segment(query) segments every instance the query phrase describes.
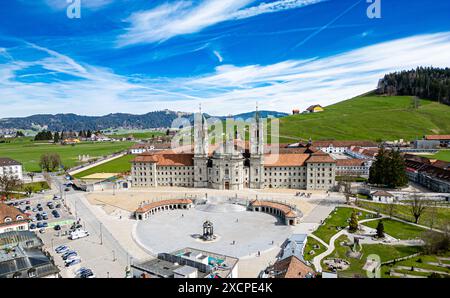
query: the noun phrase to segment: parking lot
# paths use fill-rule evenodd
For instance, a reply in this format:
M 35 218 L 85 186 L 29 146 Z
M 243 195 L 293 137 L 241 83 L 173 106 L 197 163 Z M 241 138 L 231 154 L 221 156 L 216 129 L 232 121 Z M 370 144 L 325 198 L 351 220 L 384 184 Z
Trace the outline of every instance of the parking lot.
M 59 194 L 57 197 L 50 193 L 49 193 L 29 198 L 6 202 L 21 210 L 28 215 L 31 220 L 29 226 L 31 230 L 39 234 L 42 234 L 50 230 L 58 229 L 58 227 L 70 226 L 74 222 L 75 218 L 68 213 L 64 201 Z
M 102 244 L 101 237 L 95 233 L 91 234 L 87 237 L 75 240 L 69 240 L 69 227 L 67 226 L 60 231 L 50 231 L 40 236 L 44 243 L 46 249 L 54 258 L 55 263 L 61 271 L 60 273 L 63 278 L 71 278 L 76 277 L 76 271 L 82 267 L 92 269 L 96 277 L 101 278 L 121 278 L 125 277 L 125 270 L 126 265 L 121 264 L 117 259 L 116 252 L 108 249 L 106 245 Z M 67 245 L 71 250 L 76 251 L 77 255 L 81 258 L 81 263 L 75 265 L 70 267 L 66 267 L 62 255 L 55 252 L 55 248 L 61 245 Z M 90 228 L 82 227 L 89 232 Z

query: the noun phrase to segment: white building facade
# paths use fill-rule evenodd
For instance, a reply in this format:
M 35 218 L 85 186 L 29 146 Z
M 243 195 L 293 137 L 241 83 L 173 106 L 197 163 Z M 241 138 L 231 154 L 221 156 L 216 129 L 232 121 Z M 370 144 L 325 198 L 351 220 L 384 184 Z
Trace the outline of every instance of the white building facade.
M 23 168 L 21 163 L 12 159 L 8 158 L 0 158 L 0 176 L 4 176 L 5 175 L 10 177 L 14 177 L 20 180 L 23 180 Z

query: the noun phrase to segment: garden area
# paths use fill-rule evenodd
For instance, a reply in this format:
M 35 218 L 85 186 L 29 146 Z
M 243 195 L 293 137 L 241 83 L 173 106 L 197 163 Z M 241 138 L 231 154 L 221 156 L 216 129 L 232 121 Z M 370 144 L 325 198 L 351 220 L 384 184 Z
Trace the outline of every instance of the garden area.
M 317 230 L 312 233 L 328 244 L 332 236 L 347 226 L 352 213 L 354 210 L 357 212 L 358 220 L 362 220 L 376 217 L 375 214 L 370 213 L 352 208 L 346 207 L 336 207 L 325 220 L 322 225 L 319 226 Z
M 414 217 L 411 211 L 411 206 L 404 204 L 387 204 L 358 200 L 357 205 L 362 208 L 389 215 L 389 208 L 392 208 L 392 216 L 414 223 Z M 450 208 L 444 207 L 426 206 L 425 210 L 419 219 L 418 224 L 426 226 L 431 226 L 435 228 L 441 229 L 449 224 L 450 214 Z
M 384 227 L 384 232 L 389 235 L 395 238 L 402 240 L 407 240 L 419 238 L 426 230 L 422 228 L 395 220 L 389 219 L 384 219 L 382 220 Z M 377 220 L 373 221 L 370 221 L 362 224 L 365 226 L 376 229 L 378 222 Z
M 312 237 L 308 237 L 307 240 L 304 250 L 303 256 L 305 261 L 309 261 L 311 262 L 313 258 L 319 255 L 325 251 L 326 251 L 326 247 L 321 243 L 314 238 Z

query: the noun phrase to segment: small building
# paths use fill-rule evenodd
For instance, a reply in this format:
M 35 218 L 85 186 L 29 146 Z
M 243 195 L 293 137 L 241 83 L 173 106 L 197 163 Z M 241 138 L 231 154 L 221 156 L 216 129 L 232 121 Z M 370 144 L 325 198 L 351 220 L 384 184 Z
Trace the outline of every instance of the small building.
M 29 220 L 28 216 L 15 207 L 2 203 L 0 203 L 0 234 L 3 233 L 13 231 L 23 231 L 28 230 L 28 224 Z
M 278 217 L 287 225 L 296 225 L 299 221 L 302 215 L 300 211 L 293 206 L 279 202 L 273 201 L 259 200 L 255 199 L 257 200 L 252 201 L 249 206 L 250 210 L 258 212 L 263 212 L 267 213 L 272 214 Z
M 23 167 L 21 163 L 17 161 L 10 158 L 2 157 L 0 157 L 0 176 L 1 176 L 5 175 L 10 177 L 14 177 L 20 180 L 23 180 Z
M 138 220 L 143 220 L 148 219 L 152 215 L 162 211 L 168 210 L 181 209 L 190 209 L 193 205 L 193 201 L 189 199 L 169 199 L 167 200 L 162 200 L 149 203 L 138 208 L 135 212 L 135 218 Z
M 424 140 L 431 141 L 439 141 L 440 145 L 440 146 L 445 147 L 449 147 L 450 145 L 450 135 L 425 135 L 424 138 Z
M 386 191 L 382 190 L 380 190 L 373 192 L 371 195 L 372 200 L 378 202 L 388 203 L 392 203 L 394 200 L 394 196 L 390 193 Z
M 0 278 L 59 278 L 59 270 L 48 253 L 43 251 L 43 242 L 37 237 L 35 233 L 28 231 L 14 231 L 0 234 Z
M 158 254 L 157 258 L 131 265 L 133 277 L 140 278 L 238 278 L 238 263 L 239 259 L 229 256 L 192 248 L 184 248 L 171 253 L 162 253 Z
M 324 108 L 320 105 L 313 105 L 309 107 L 306 110 L 307 113 L 312 113 L 323 112 L 324 110 Z
M 292 234 L 287 240 L 287 242 L 283 249 L 282 253 L 280 258 L 281 260 L 292 256 L 295 256 L 301 260 L 304 261 L 303 257 L 304 249 L 305 245 L 306 247 L 307 239 L 307 235 L 305 234 Z
M 269 278 L 314 278 L 316 274 L 315 275 L 315 271 L 296 256 L 292 256 L 278 261 L 273 265 L 268 267 L 265 272 L 265 276 Z
M 78 138 L 66 138 L 68 139 L 64 139 L 62 142 L 62 144 L 67 145 L 73 145 L 77 144 L 81 142 Z
M 300 110 L 298 109 L 293 109 L 292 113 L 293 115 L 300 114 Z

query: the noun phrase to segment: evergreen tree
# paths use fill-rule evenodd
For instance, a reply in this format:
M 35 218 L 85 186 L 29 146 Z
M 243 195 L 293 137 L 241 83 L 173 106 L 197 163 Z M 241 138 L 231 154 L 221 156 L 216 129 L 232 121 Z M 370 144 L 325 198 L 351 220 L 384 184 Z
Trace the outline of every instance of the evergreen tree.
M 350 221 L 349 224 L 349 232 L 353 233 L 357 231 L 358 229 L 358 222 L 357 215 L 355 211 L 353 211 L 351 215 Z
M 58 132 L 56 131 L 54 134 L 54 138 L 53 139 L 54 143 L 59 143 L 60 137 Z
M 379 238 L 384 238 L 384 225 L 382 221 L 383 220 L 379 220 L 376 228 L 376 237 Z

